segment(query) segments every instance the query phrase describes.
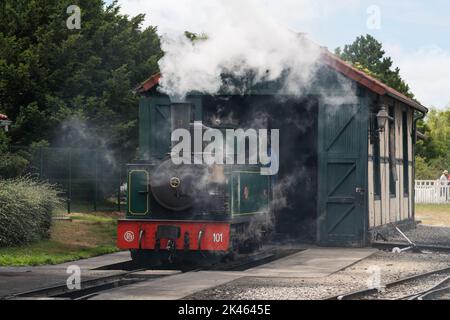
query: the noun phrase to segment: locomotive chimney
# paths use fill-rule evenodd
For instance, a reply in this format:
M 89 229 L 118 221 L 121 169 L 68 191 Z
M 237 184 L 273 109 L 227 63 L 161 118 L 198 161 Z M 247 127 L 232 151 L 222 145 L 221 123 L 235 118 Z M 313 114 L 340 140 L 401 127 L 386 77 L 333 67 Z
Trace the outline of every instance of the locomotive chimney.
M 192 114 L 193 110 L 192 104 L 187 102 L 172 102 L 170 112 L 171 110 L 171 132 L 173 132 L 177 129 L 185 129 L 190 131 L 190 125 L 193 120 Z M 177 142 L 173 141 L 171 145 L 171 148 L 174 148 Z M 177 152 L 176 150 L 172 149 L 171 153 L 172 152 Z
M 190 130 L 190 124 L 192 121 L 192 110 L 193 112 L 192 104 L 187 102 L 177 102 L 171 104 L 171 128 L 172 132 L 177 129 L 183 129 Z

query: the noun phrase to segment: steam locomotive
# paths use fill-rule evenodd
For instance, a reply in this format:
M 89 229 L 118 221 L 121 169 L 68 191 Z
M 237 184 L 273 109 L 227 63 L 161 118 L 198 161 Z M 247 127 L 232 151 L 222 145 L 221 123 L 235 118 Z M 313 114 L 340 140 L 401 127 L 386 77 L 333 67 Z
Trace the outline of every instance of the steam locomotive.
M 154 96 L 141 99 L 139 116 L 139 160 L 127 166 L 127 211 L 124 219 L 118 221 L 117 244 L 120 249 L 130 249 L 132 259 L 141 262 L 184 259 L 204 257 L 230 257 L 236 252 L 255 250 L 271 229 L 271 204 L 272 193 L 271 176 L 260 174 L 261 165 L 238 164 L 175 164 L 171 157 L 174 144 L 171 140 L 171 134 L 175 129 L 183 128 L 191 132 L 195 130 L 194 122 L 203 121 L 203 128 L 214 128 L 223 132 L 240 124 L 230 117 L 230 109 L 225 115 L 219 103 L 213 103 L 208 107 L 203 98 L 190 97 L 186 103 L 171 103 L 167 96 Z M 199 156 L 194 149 L 191 154 L 192 158 Z

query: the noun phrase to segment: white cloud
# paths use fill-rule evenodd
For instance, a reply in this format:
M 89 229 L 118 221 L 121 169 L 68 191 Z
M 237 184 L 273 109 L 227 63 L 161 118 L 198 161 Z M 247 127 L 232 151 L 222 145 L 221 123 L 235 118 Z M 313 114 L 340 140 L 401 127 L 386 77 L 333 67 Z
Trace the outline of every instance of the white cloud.
M 401 39 L 395 44 L 385 44 L 386 51 L 393 59 L 395 64 L 400 67 L 402 76 L 410 85 L 417 98 L 426 106 L 445 107 L 450 101 L 450 52 L 438 46 L 432 46 L 422 47 L 416 50 L 405 50 L 400 44 L 401 40 L 408 41 L 407 39 Z M 221 7 L 219 3 L 226 0 L 118 0 L 123 12 L 132 16 L 142 13 L 146 13 L 146 20 L 144 26 L 157 25 L 160 34 L 178 34 L 186 30 L 197 32 L 207 32 L 213 17 L 222 16 L 221 24 L 228 25 L 236 21 L 232 17 L 228 18 L 225 14 L 217 14 L 217 8 Z M 361 14 L 365 17 L 366 12 L 360 8 L 367 2 L 361 2 L 357 0 L 343 0 L 339 1 L 331 0 L 258 0 L 259 7 L 280 24 L 297 31 L 309 32 L 318 26 L 327 28 L 320 28 L 321 32 L 336 33 L 343 32 L 338 29 L 328 29 L 327 21 L 337 14 L 342 14 L 343 7 L 349 20 L 357 14 Z M 428 7 L 421 2 L 401 0 L 395 2 L 384 0 L 376 2 L 385 10 L 396 12 L 395 21 L 422 23 L 433 23 L 441 26 L 448 25 L 448 19 L 427 11 Z M 249 0 L 241 0 L 242 4 Z M 343 17 L 343 24 L 347 18 Z M 423 39 L 423 43 L 426 43 L 427 39 Z
M 390 11 L 385 14 L 391 14 L 397 23 L 412 25 L 430 26 L 447 28 L 450 27 L 450 19 L 446 8 L 448 5 L 447 0 L 434 0 L 433 3 L 431 1 L 411 0 L 398 0 L 394 1 L 390 0 L 378 0 L 378 4 L 383 10 Z
M 283 87 L 284 93 L 299 94 L 311 83 L 311 77 L 315 69 L 317 60 L 320 54 L 317 46 L 305 41 L 295 33 L 282 26 L 255 0 L 227 0 L 217 2 L 215 7 L 209 8 L 206 28 L 208 39 L 193 44 L 184 37 L 177 36 L 173 37 L 166 35 L 162 36 L 162 48 L 165 53 L 164 57 L 159 61 L 159 66 L 163 76 L 160 89 L 175 99 L 183 99 L 186 93 L 195 90 L 211 93 L 216 93 L 223 85 L 233 90 L 241 90 L 242 86 L 235 87 L 233 83 L 223 81 L 222 74 L 231 74 L 238 77 L 246 75 L 251 69 L 256 81 L 267 80 L 273 80 L 279 78 L 283 71 L 290 70 Z
M 219 3 L 228 1 L 224 0 L 118 0 L 123 12 L 132 16 L 142 13 L 146 14 L 145 26 L 152 25 L 157 25 L 159 29 L 162 33 L 167 33 L 178 32 L 186 30 L 197 32 L 202 32 L 211 17 L 211 12 L 220 8 Z M 258 0 L 259 7 L 264 10 L 274 18 L 279 23 L 289 27 L 306 25 L 316 23 L 320 20 L 335 13 L 337 9 L 344 7 L 349 8 L 358 3 L 358 0 L 343 0 L 339 1 L 331 0 Z M 242 0 L 241 3 L 248 2 L 248 0 Z M 225 25 L 230 21 L 222 21 Z
M 210 12 L 210 8 L 214 6 L 217 0 L 204 1 L 200 0 L 140 0 L 122 0 L 118 2 L 122 9 L 121 12 L 134 16 L 141 13 L 147 14 L 144 26 L 153 25 L 157 25 L 160 32 L 167 33 L 178 32 L 188 30 L 197 32 L 202 30 L 201 26 L 208 20 L 208 12 Z
M 450 102 L 450 53 L 447 51 L 437 46 L 431 46 L 423 47 L 412 52 L 405 52 L 399 45 L 385 45 L 387 54 L 391 56 L 395 64 L 399 66 L 402 76 L 410 86 L 417 99 L 423 104 L 427 106 L 433 106 L 439 108 L 445 108 Z

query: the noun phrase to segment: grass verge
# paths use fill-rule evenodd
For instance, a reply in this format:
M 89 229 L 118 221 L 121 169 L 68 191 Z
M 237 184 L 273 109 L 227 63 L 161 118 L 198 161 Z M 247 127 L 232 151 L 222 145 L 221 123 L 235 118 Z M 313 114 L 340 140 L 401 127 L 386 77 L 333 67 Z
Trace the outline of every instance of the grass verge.
M 421 220 L 423 224 L 429 225 L 450 227 L 450 204 L 416 204 L 416 219 Z
M 98 213 L 92 214 L 77 213 L 70 215 L 73 221 L 65 220 L 57 220 L 53 222 L 50 239 L 41 241 L 25 246 L 0 248 L 0 266 L 12 266 L 56 264 L 95 256 L 118 251 L 116 247 L 116 236 L 117 214 Z

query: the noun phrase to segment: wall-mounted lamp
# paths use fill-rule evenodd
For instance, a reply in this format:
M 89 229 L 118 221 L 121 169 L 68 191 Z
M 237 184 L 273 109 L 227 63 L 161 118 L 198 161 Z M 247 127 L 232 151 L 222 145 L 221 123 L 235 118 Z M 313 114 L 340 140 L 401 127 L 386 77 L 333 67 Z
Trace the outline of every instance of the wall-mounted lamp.
M 377 132 L 383 132 L 385 128 L 388 121 L 388 120 L 392 121 L 395 120 L 391 117 L 389 115 L 384 105 L 381 105 L 380 109 L 376 116 L 378 128 Z

